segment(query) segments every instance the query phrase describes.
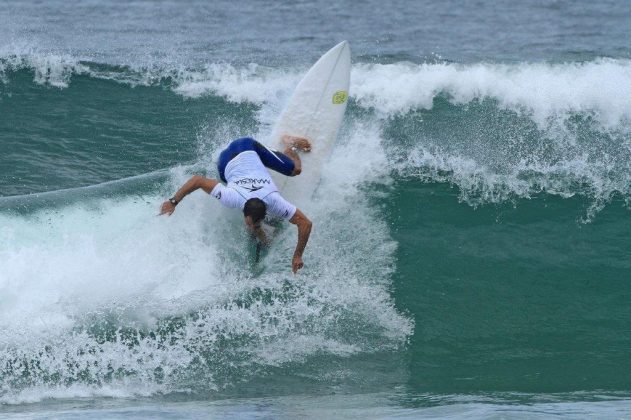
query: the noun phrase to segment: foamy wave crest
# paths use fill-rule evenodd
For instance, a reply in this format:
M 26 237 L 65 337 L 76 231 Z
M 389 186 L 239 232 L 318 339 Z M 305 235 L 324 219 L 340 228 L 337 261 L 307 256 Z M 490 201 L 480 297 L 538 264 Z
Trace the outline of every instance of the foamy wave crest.
M 67 54 L 41 53 L 36 52 L 31 48 L 6 48 L 0 51 L 0 79 L 6 83 L 7 79 L 6 73 L 12 71 L 17 71 L 23 69 L 28 69 L 34 71 L 34 82 L 38 84 L 53 86 L 59 88 L 64 88 L 68 87 L 72 75 L 86 73 L 90 70 L 88 67 L 82 64 L 75 58 Z
M 220 96 L 234 103 L 242 103 L 246 102 L 259 105 L 270 101 L 274 101 L 287 96 L 300 79 L 301 72 L 286 70 L 276 70 L 253 63 L 243 67 L 237 67 L 228 63 L 209 63 L 202 69 L 192 69 L 179 66 L 131 67 L 115 71 L 92 68 L 90 72 L 92 77 L 107 79 L 134 86 L 141 85 L 148 86 L 160 83 L 167 82 L 175 93 L 190 98 L 196 98 L 208 95 Z
M 631 177 L 620 169 L 613 160 L 603 161 L 594 161 L 586 154 L 553 163 L 528 159 L 523 159 L 500 170 L 487 163 L 478 161 L 470 157 L 449 153 L 436 148 L 419 147 L 410 152 L 400 167 L 402 175 L 417 177 L 423 180 L 434 182 L 447 182 L 458 186 L 461 200 L 473 206 L 489 203 L 498 203 L 517 198 L 530 198 L 537 193 L 545 193 L 567 198 L 577 195 L 585 197 L 591 202 L 583 221 L 590 222 L 615 194 L 631 196 Z
M 78 57 L 68 54 L 40 50 L 36 46 L 24 43 L 13 43 L 0 47 L 0 81 L 8 83 L 8 73 L 26 69 L 34 72 L 34 83 L 63 88 L 70 86 L 72 75 L 86 74 L 93 78 L 113 81 L 131 86 L 152 86 L 165 83 L 176 93 L 186 97 L 193 98 L 208 95 L 217 95 L 235 103 L 248 102 L 257 104 L 287 96 L 300 78 L 302 71 L 293 69 L 274 69 L 253 63 L 240 67 L 227 63 L 209 63 L 193 68 L 177 62 L 157 62 L 142 60 L 124 65 L 93 62 L 91 57 Z
M 441 94 L 446 95 L 452 104 L 463 105 L 476 100 L 493 99 L 503 108 L 530 116 L 540 128 L 546 128 L 551 118 L 567 117 L 573 114 L 585 114 L 591 116 L 607 129 L 615 128 L 622 123 L 631 121 L 631 62 L 627 60 L 601 59 L 592 62 L 555 64 L 476 64 L 470 65 L 448 64 L 424 64 L 420 65 L 403 63 L 391 64 L 356 65 L 353 69 L 351 92 L 359 105 L 375 109 L 385 117 L 409 112 L 414 109 L 432 109 L 434 97 Z
M 228 64 L 209 64 L 202 72 L 193 72 L 189 71 L 179 72 L 175 79 L 177 86 L 174 91 L 188 97 L 196 97 L 210 93 L 225 97 L 229 100 L 235 102 L 248 102 L 260 104 L 278 96 L 280 92 L 287 91 L 298 82 L 301 74 L 281 71 L 276 71 L 253 64 L 245 68 L 237 68 Z
M 178 63 L 154 63 L 130 64 L 126 66 L 102 64 L 89 61 L 89 57 L 74 57 L 68 54 L 41 51 L 30 45 L 13 44 L 0 49 L 0 81 L 7 83 L 8 73 L 24 69 L 34 71 L 34 83 L 63 88 L 68 87 L 74 74 L 87 74 L 93 78 L 109 80 L 132 86 L 150 86 L 166 83 L 177 93 L 183 96 L 193 98 L 211 94 L 224 97 L 230 101 L 239 103 L 244 102 L 259 104 L 288 94 L 290 90 L 298 81 L 301 75 L 301 71 L 272 69 L 253 63 L 240 68 L 228 63 L 209 63 L 200 68 L 190 68 Z

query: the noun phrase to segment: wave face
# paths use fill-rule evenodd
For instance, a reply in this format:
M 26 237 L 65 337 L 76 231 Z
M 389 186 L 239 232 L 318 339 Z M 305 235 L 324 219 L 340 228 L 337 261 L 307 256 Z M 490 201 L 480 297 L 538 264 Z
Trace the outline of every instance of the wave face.
M 387 121 L 383 129 L 393 140 L 400 171 L 403 175 L 456 184 L 461 189 L 461 199 L 471 204 L 504 202 L 514 197 L 527 198 L 540 192 L 567 197 L 578 195 L 588 198 L 592 203 L 587 213 L 588 220 L 615 194 L 627 198 L 629 194 L 629 167 L 631 147 L 631 105 L 627 95 L 631 90 L 629 74 L 631 62 L 624 60 L 598 60 L 594 62 L 561 65 L 539 64 L 458 66 L 454 65 L 392 65 L 360 66 L 356 72 L 356 100 L 360 106 L 369 108 Z
M 446 3 L 395 2 L 389 19 L 374 22 L 375 3 L 300 6 L 299 17 L 293 4 L 280 2 L 267 9 L 245 2 L 238 12 L 223 2 L 178 2 L 74 5 L 56 2 L 0 5 L 0 405 L 17 413 L 48 401 L 89 404 L 108 398 L 153 403 L 268 398 L 286 405 L 303 395 L 320 396 L 336 409 L 341 404 L 334 396 L 378 396 L 375 409 L 393 404 L 412 416 L 426 412 L 501 412 L 508 404 L 525 413 L 536 404 L 549 410 L 611 413 L 599 404 L 616 399 L 625 410 L 631 383 L 622 373 L 631 369 L 628 328 L 631 180 L 631 55 L 626 2 L 530 3 L 465 6 Z M 171 217 L 155 217 L 161 202 L 193 174 L 216 177 L 216 158 L 231 139 L 249 134 L 264 141 L 299 79 L 318 55 L 344 37 L 353 45 L 351 96 L 343 128 L 315 196 L 298 204 L 315 223 L 305 257 L 306 268 L 296 277 L 288 270 L 296 234 L 293 226 L 286 226 L 258 265 L 239 216 L 199 192 L 188 197 Z M 366 398 L 356 397 L 362 407 L 373 407 Z

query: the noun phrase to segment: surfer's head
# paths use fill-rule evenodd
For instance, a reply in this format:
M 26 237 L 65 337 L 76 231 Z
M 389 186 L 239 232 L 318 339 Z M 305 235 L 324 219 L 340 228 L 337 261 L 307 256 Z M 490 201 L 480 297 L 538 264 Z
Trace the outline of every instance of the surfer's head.
M 260 224 L 265 217 L 266 213 L 266 205 L 261 199 L 257 198 L 252 198 L 247 200 L 244 206 L 243 211 L 246 225 L 250 228 L 254 228 L 260 226 Z

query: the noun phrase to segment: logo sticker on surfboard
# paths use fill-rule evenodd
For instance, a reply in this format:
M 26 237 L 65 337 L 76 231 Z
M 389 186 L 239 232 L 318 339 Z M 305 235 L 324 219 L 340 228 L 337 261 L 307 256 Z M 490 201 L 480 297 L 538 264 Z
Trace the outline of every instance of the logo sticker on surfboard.
M 332 97 L 332 103 L 337 105 L 338 104 L 342 104 L 346 101 L 348 97 L 348 93 L 344 90 L 340 90 L 340 91 L 335 92 Z

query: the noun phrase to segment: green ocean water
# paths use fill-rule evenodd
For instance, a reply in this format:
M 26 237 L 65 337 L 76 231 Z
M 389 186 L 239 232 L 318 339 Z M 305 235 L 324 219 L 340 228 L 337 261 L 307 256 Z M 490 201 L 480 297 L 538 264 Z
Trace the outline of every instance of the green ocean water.
M 284 228 L 259 265 L 255 265 L 239 215 L 197 192 L 180 205 L 172 217 L 156 217 L 160 204 L 193 173 L 216 178 L 216 156 L 235 137 L 250 136 L 265 140 L 300 76 L 329 47 L 328 39 L 300 37 L 305 28 L 287 20 L 289 30 L 274 55 L 268 41 L 256 28 L 212 41 L 200 21 L 218 12 L 235 16 L 221 3 L 216 11 L 189 3 L 199 16 L 167 2 L 153 8 L 136 2 L 127 10 L 116 4 L 66 9 L 56 2 L 41 10 L 33 3 L 0 7 L 0 409 L 9 417 L 627 417 L 630 385 L 631 83 L 628 47 L 623 28 L 605 35 L 596 28 L 625 14 L 619 2 L 573 8 L 527 2 L 514 13 L 554 20 L 555 13 L 574 13 L 557 30 L 540 29 L 543 48 L 522 27 L 501 44 L 475 23 L 480 16 L 497 18 L 490 25 L 497 29 L 512 9 L 455 9 L 452 14 L 428 1 L 421 10 L 402 2 L 395 21 L 408 23 L 409 31 L 360 18 L 346 33 L 354 49 L 350 104 L 332 156 L 316 194 L 306 203 L 295 203 L 315 222 L 301 274 L 291 275 L 289 257 L 296 242 L 293 227 Z M 435 47 L 407 41 L 423 13 L 465 23 L 479 36 L 458 46 L 458 27 L 451 24 L 449 41 L 430 36 L 446 26 L 437 23 L 427 35 Z M 105 14 L 116 22 L 103 47 L 92 26 Z M 85 18 L 79 37 L 62 29 L 71 18 Z M 54 39 L 40 38 L 32 21 L 44 20 Z M 313 9 L 264 11 L 294 18 Z M 244 25 L 258 13 L 253 5 L 244 8 Z M 318 17 L 345 12 L 343 5 Z
M 446 392 L 496 391 L 549 392 L 577 391 L 592 386 L 596 389 L 625 389 L 629 337 L 623 332 L 629 316 L 628 291 L 625 287 L 629 264 L 624 243 L 629 230 L 628 213 L 621 200 L 617 200 L 591 224 L 577 224 L 576 216 L 585 206 L 580 199 L 563 199 L 538 196 L 524 202 L 485 207 L 475 210 L 464 204 L 452 205 L 458 194 L 450 187 L 421 185 L 408 181 L 401 181 L 397 188 L 401 195 L 410 194 L 419 199 L 414 206 L 404 205 L 388 209 L 406 223 L 392 234 L 400 243 L 414 243 L 414 249 L 402 249 L 398 254 L 397 301 L 414 313 L 417 327 L 412 343 L 415 388 L 429 387 Z M 425 268 L 418 273 L 419 264 Z

